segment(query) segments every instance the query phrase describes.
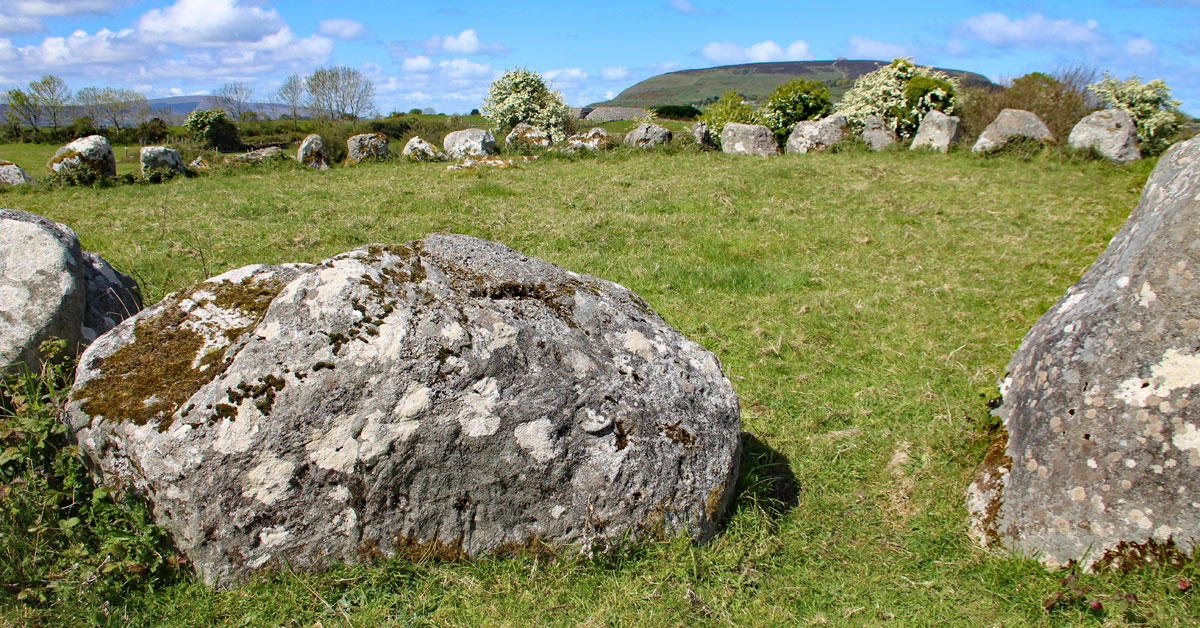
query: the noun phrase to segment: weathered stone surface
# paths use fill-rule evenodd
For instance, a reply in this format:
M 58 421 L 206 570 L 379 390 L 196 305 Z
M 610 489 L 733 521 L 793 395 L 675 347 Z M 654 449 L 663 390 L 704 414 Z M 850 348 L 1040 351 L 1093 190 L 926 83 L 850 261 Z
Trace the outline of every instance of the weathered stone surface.
M 1068 142 L 1071 147 L 1078 149 L 1094 149 L 1108 159 L 1117 163 L 1127 163 L 1141 158 L 1136 132 L 1136 124 L 1128 113 L 1118 108 L 1113 108 L 1095 112 L 1085 117 L 1074 126 L 1068 137 Z
M 863 142 L 873 151 L 882 151 L 894 144 L 896 140 L 894 132 L 887 126 L 884 120 L 876 116 L 868 116 L 864 121 L 864 126 L 860 136 Z
M 384 160 L 388 159 L 391 155 L 387 136 L 381 133 L 371 133 L 352 136 L 347 139 L 347 151 L 346 164 L 357 164 L 365 161 Z
M 785 145 L 785 152 L 789 154 L 801 154 L 813 152 L 822 152 L 845 139 L 849 133 L 848 121 L 843 114 L 832 114 L 820 120 L 809 120 L 798 122 L 794 127 Z
M 608 147 L 613 141 L 611 136 L 602 128 L 595 127 L 584 133 L 572 135 L 566 139 L 563 148 L 567 150 L 575 150 L 598 151 Z
M 712 134 L 711 130 L 705 122 L 696 122 L 690 128 L 693 137 L 698 145 L 705 149 L 714 149 L 718 148 L 717 143 Z
M 12 186 L 31 183 L 33 180 L 21 167 L 14 163 L 0 159 L 0 184 L 3 184 Z
M 485 129 L 472 128 L 453 132 L 446 135 L 443 141 L 443 148 L 446 154 L 452 159 L 461 159 L 465 157 L 484 157 L 497 154 L 498 152 L 493 134 Z
M 522 163 L 526 163 L 538 159 L 537 155 L 525 155 L 508 158 L 492 157 L 467 157 L 458 163 L 449 165 L 446 169 L 452 171 L 477 170 L 481 168 L 491 168 L 504 169 L 512 167 Z
M 1004 109 L 985 129 L 973 146 L 972 151 L 978 153 L 992 152 L 1000 149 L 1013 140 L 1019 138 L 1028 138 L 1045 142 L 1054 140 L 1048 128 L 1036 115 L 1029 111 L 1013 109 Z
M 225 158 L 225 163 L 244 164 L 255 164 L 277 159 L 283 159 L 285 156 L 281 148 L 274 146 L 270 146 L 265 148 L 259 149 L 245 153 L 230 156 Z
M 79 348 L 110 329 L 130 314 L 141 308 L 136 282 L 115 271 L 97 255 L 82 251 L 75 233 L 66 226 L 28 212 L 0 209 L 0 367 L 22 363 L 35 370 L 39 365 L 39 343 L 53 337 L 67 341 L 66 353 L 74 356 Z
M 296 158 L 298 162 L 307 167 L 318 170 L 326 170 L 330 168 L 323 138 L 318 134 L 310 134 L 303 140 L 298 149 Z
M 721 145 L 723 153 L 762 156 L 772 155 L 778 153 L 778 143 L 769 128 L 763 125 L 753 125 L 731 122 L 725 125 L 721 134 Z
M 582 119 L 593 122 L 605 122 L 623 120 L 634 120 L 648 116 L 649 112 L 645 109 L 641 108 L 625 107 L 598 107 L 591 110 Z
M 960 117 L 950 116 L 933 109 L 922 118 L 916 135 L 911 143 L 910 150 L 929 149 L 944 153 L 948 152 L 950 145 L 958 140 L 960 129 Z
M 643 122 L 639 124 L 625 135 L 624 140 L 625 144 L 632 147 L 645 148 L 650 148 L 670 142 L 673 136 L 670 130 L 655 124 Z
M 986 544 L 997 543 L 1056 567 L 1076 563 L 1086 570 L 1105 563 L 1141 562 L 1140 552 L 1171 547 L 1184 554 L 1194 554 L 1200 539 L 1200 405 L 1195 398 L 1200 389 L 1200 352 L 1196 351 L 1200 319 L 1200 284 L 1194 276 L 1200 266 L 1200 139 L 1192 139 L 1173 148 L 1161 158 L 1129 219 L 1084 276 L 1032 327 L 1011 360 L 1001 390 L 1004 400 L 998 411 L 1008 435 L 984 464 L 967 494 L 974 535 Z
M 203 156 L 197 156 L 193 161 L 188 164 L 188 167 L 194 170 L 207 170 L 210 168 L 210 164 L 205 160 Z
M 513 128 L 506 138 L 505 145 L 509 150 L 523 148 L 549 148 L 552 142 L 550 136 L 541 130 L 534 127 L 526 123 L 520 123 Z
M 92 135 L 77 139 L 59 148 L 47 165 L 48 170 L 55 173 L 68 174 L 85 170 L 100 177 L 113 177 L 116 173 L 116 162 L 111 146 L 105 137 L 98 135 Z
M 142 175 L 154 170 L 177 172 L 184 172 L 185 168 L 182 158 L 177 151 L 168 147 L 158 146 L 147 146 L 140 149 L 139 158 Z
M 402 155 L 412 161 L 445 161 L 447 156 L 430 143 L 422 139 L 418 136 L 413 136 L 405 145 L 402 151 Z
M 740 444 L 737 400 L 715 357 L 668 326 L 639 297 L 617 284 L 570 272 L 496 244 L 464 236 L 438 235 L 404 245 L 362 247 L 312 266 L 252 267 L 236 270 L 173 295 L 98 339 L 81 359 L 66 415 L 70 427 L 107 482 L 135 486 L 149 497 L 158 523 L 165 526 L 207 583 L 229 583 L 284 559 L 294 568 L 308 569 L 417 544 L 444 553 L 484 554 L 539 540 L 560 546 L 684 531 L 701 540 L 710 536 L 734 486 Z

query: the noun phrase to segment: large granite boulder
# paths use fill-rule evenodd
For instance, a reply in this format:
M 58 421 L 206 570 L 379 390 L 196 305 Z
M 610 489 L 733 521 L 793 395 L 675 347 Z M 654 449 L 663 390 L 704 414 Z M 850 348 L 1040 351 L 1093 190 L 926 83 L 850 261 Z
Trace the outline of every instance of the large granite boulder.
M 849 134 L 848 120 L 841 114 L 832 114 L 820 120 L 807 120 L 796 123 L 785 145 L 785 152 L 789 154 L 800 154 L 824 151 L 845 139 Z
M 563 147 L 564 150 L 573 151 L 590 151 L 595 152 L 609 147 L 613 140 L 611 136 L 602 128 L 598 127 L 594 127 L 584 133 L 572 135 L 565 140 Z
M 323 138 L 318 134 L 310 134 L 303 140 L 298 148 L 296 158 L 298 162 L 307 167 L 317 170 L 328 170 L 330 167 Z
M 625 135 L 624 139 L 624 143 L 629 146 L 639 148 L 650 148 L 670 142 L 673 136 L 670 130 L 652 123 L 644 122 L 639 124 Z
M 12 186 L 30 183 L 34 180 L 20 166 L 12 162 L 0 159 L 0 184 Z
M 21 211 L 0 209 L 0 368 L 22 363 L 35 371 L 40 363 L 39 346 L 45 340 L 56 338 L 66 341 L 66 352 L 70 355 L 140 309 L 141 305 L 137 284 L 131 278 L 116 271 L 97 255 L 82 250 L 75 234 L 70 228 L 37 215 Z
M 476 128 L 471 128 L 449 133 L 444 137 L 443 148 L 446 154 L 452 159 L 461 159 L 465 157 L 484 157 L 497 154 L 498 152 L 493 134 L 488 130 Z
M 918 131 L 911 144 L 910 150 L 927 149 L 944 153 L 948 152 L 949 148 L 959 137 L 961 119 L 955 116 L 949 116 L 937 110 L 931 110 L 921 120 Z
M 896 143 L 896 136 L 892 129 L 887 126 L 886 121 L 877 116 L 867 116 L 863 123 L 863 128 L 861 131 L 860 138 L 869 149 L 876 152 L 884 150 Z
M 181 173 L 185 171 L 183 160 L 179 153 L 174 149 L 162 146 L 145 146 L 140 149 L 139 158 L 142 176 L 154 171 L 163 171 L 177 173 Z
M 369 133 L 352 136 L 347 139 L 347 151 L 346 164 L 356 164 L 368 161 L 382 161 L 391 157 L 387 136 L 381 133 Z
M 1135 122 L 1127 112 L 1117 107 L 1094 112 L 1085 117 L 1074 126 L 1068 137 L 1068 142 L 1071 147 L 1084 150 L 1094 149 L 1106 158 L 1117 163 L 1127 163 L 1142 158 L 1138 143 Z
M 552 142 L 551 137 L 543 131 L 525 123 L 518 123 L 505 138 L 505 145 L 508 150 L 546 149 L 550 147 Z
M 1102 565 L 1131 565 L 1153 556 L 1194 555 L 1200 540 L 1200 404 L 1194 398 L 1200 391 L 1200 281 L 1195 275 L 1200 269 L 1200 137 L 1178 145 L 1161 158 L 1144 189 L 1138 206 L 1095 263 L 1031 329 L 1010 361 L 1001 389 L 1003 401 L 997 412 L 1008 436 L 984 462 L 967 495 L 974 535 L 985 544 L 999 544 L 1055 567 L 1078 564 L 1084 571 Z
M 718 145 L 716 140 L 713 136 L 711 130 L 705 122 L 701 121 L 697 121 L 690 128 L 692 135 L 698 145 L 702 148 L 708 150 L 717 149 Z
M 778 144 L 773 134 L 768 127 L 761 125 L 754 125 L 731 122 L 725 125 L 721 134 L 721 145 L 723 153 L 762 156 L 772 155 L 778 153 Z
M 1048 128 L 1034 113 L 1025 110 L 1005 109 L 986 127 L 971 150 L 976 153 L 987 153 L 999 150 L 1014 140 L 1024 138 L 1044 142 L 1053 141 L 1053 137 Z
M 648 116 L 649 112 L 645 109 L 641 108 L 627 107 L 599 107 L 591 109 L 584 117 L 584 120 L 592 122 L 604 122 L 626 120 L 634 120 Z
M 48 171 L 59 174 L 92 177 L 114 177 L 116 173 L 116 161 L 110 144 L 104 136 L 92 135 L 76 139 L 58 149 L 47 165 Z
M 417 136 L 415 136 L 409 139 L 402 150 L 402 156 L 412 161 L 444 161 L 448 158 L 444 153 L 428 142 Z
M 72 431 L 107 483 L 136 487 L 150 499 L 157 522 L 167 528 L 206 583 L 230 583 L 273 564 L 305 569 L 416 547 L 446 555 L 479 555 L 539 543 L 585 545 L 683 532 L 701 540 L 711 536 L 734 487 L 740 445 L 738 401 L 715 356 L 677 333 L 627 288 L 519 254 L 499 244 L 458 235 L 437 235 L 403 245 L 363 247 L 313 265 L 243 267 L 173 294 L 96 341 L 82 357 L 65 416 Z

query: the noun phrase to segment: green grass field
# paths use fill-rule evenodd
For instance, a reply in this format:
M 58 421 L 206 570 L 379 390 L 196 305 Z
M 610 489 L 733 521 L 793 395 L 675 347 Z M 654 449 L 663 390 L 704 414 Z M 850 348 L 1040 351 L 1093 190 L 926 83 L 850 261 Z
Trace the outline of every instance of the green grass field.
M 34 179 L 44 179 L 47 171 L 46 163 L 53 157 L 58 146 L 53 145 L 25 143 L 0 144 L 0 160 L 6 160 L 15 163 L 25 170 Z M 117 174 L 135 174 L 140 172 L 140 147 L 135 145 L 130 146 L 118 145 L 113 147 L 114 156 L 117 162 Z
M 548 158 L 503 171 L 448 172 L 439 164 L 382 163 L 320 172 L 269 168 L 109 189 L 31 188 L 0 192 L 0 206 L 40 213 L 74 227 L 84 246 L 139 279 L 149 300 L 217 273 L 250 263 L 313 262 L 370 242 L 404 242 L 436 231 L 486 237 L 573 270 L 620 282 L 639 294 L 671 324 L 718 355 L 741 400 L 745 450 L 737 493 L 719 536 L 701 547 L 682 540 L 648 543 L 589 560 L 566 550 L 555 558 L 536 553 L 463 562 L 389 560 L 313 574 L 273 573 L 230 591 L 213 591 L 189 580 L 103 602 L 86 589 L 52 604 L 26 604 L 0 591 L 1 626 L 1127 626 L 1194 626 L 1200 623 L 1200 595 L 1176 588 L 1178 577 L 1200 579 L 1198 565 L 1090 575 L 1045 572 L 1035 561 L 979 550 L 967 536 L 963 492 L 994 436 L 982 392 L 991 390 L 1026 330 L 1098 256 L 1135 204 L 1152 162 L 1123 167 L 1043 155 L 1026 162 L 1014 157 L 847 152 L 759 159 L 677 150 L 656 154 L 620 150 L 594 158 Z

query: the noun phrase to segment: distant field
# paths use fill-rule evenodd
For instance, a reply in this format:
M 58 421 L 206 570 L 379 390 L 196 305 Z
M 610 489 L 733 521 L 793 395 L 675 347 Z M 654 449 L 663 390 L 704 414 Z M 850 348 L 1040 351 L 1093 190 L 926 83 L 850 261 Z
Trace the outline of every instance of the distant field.
M 211 275 L 250 263 L 311 262 L 372 242 L 399 243 L 443 230 L 493 239 L 566 268 L 620 282 L 640 294 L 665 320 L 718 355 L 740 398 L 745 449 L 736 496 L 719 535 L 703 547 L 676 539 L 590 559 L 567 553 L 555 559 L 536 554 L 462 562 L 390 560 L 307 575 L 276 572 L 231 591 L 212 591 L 190 581 L 153 591 L 132 591 L 104 605 L 89 591 L 69 592 L 69 602 L 45 608 L 0 595 L 0 625 L 11 626 L 1007 626 L 1196 626 L 1200 596 L 1176 589 L 1178 576 L 1200 579 L 1198 565 L 1062 578 L 1030 560 L 983 552 L 967 536 L 962 494 L 993 438 L 985 400 L 1028 327 L 1087 269 L 1134 206 L 1153 162 L 1123 167 L 1044 156 L 1033 158 L 850 152 L 757 159 L 673 148 L 666 152 L 619 151 L 588 158 L 549 157 L 512 169 L 454 173 L 441 164 L 382 163 L 318 172 L 279 167 L 104 189 L 22 189 L 0 192 L 0 205 L 44 214 L 76 229 L 84 246 L 140 280 L 150 301 Z M 1104 599 L 1104 609 L 1092 611 L 1088 599 Z
M 46 174 L 46 164 L 53 156 L 59 146 L 55 145 L 21 143 L 0 144 L 0 160 L 5 160 L 13 162 L 20 166 L 32 177 L 36 179 L 44 179 Z M 123 174 L 140 172 L 139 156 L 140 152 L 140 146 L 125 146 L 119 145 L 113 147 L 115 157 L 117 161 L 117 174 Z

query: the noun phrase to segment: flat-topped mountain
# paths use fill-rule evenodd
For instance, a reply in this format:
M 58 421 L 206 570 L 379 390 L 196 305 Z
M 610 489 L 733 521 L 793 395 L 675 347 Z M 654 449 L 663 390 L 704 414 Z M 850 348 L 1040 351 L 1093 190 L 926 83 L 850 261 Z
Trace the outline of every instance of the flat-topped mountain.
M 837 59 L 833 60 L 753 63 L 669 72 L 646 79 L 626 89 L 609 101 L 590 105 L 598 106 L 650 107 L 667 104 L 701 104 L 714 101 L 725 90 L 735 90 L 750 100 L 764 101 L 776 86 L 795 78 L 803 78 L 822 82 L 829 86 L 831 98 L 836 102 L 851 87 L 857 78 L 889 63 L 884 61 Z M 988 78 L 977 73 L 951 69 L 936 68 L 960 79 L 966 86 L 989 86 L 994 85 Z

